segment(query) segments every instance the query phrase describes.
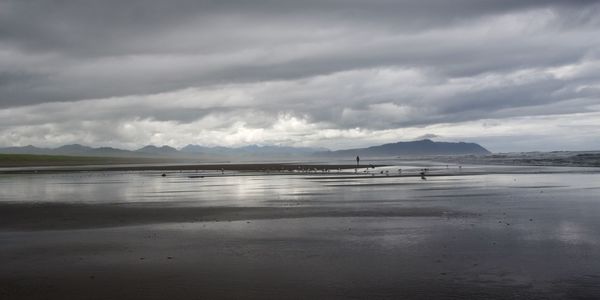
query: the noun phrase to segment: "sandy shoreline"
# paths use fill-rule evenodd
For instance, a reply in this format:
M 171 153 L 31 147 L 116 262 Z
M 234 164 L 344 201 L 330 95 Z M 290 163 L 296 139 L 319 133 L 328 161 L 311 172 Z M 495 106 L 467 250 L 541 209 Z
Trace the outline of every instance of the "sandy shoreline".
M 403 299 L 593 299 L 600 295 L 600 220 L 600 205 L 597 196 L 600 174 L 567 169 L 560 173 L 546 172 L 534 173 L 517 170 L 512 174 L 496 173 L 439 174 L 425 180 L 412 176 L 323 176 L 283 174 L 260 172 L 247 176 L 227 175 L 193 179 L 182 173 L 173 172 L 164 177 L 158 172 L 75 172 L 5 175 L 0 178 L 0 298 L 5 299 Z
M 317 170 L 321 171 L 325 170 L 352 169 L 356 168 L 356 165 L 350 164 L 326 164 L 320 163 L 310 164 L 289 162 L 291 163 L 229 163 L 207 164 L 173 164 L 167 163 L 163 164 L 123 165 L 92 165 L 70 166 L 13 166 L 0 168 L 0 173 L 10 173 L 55 172 L 104 171 L 188 171 L 217 170 L 251 172 L 251 171 L 270 172 L 283 172 Z M 375 167 L 381 167 L 386 165 L 376 164 Z M 360 168 L 365 168 L 369 166 L 360 166 Z

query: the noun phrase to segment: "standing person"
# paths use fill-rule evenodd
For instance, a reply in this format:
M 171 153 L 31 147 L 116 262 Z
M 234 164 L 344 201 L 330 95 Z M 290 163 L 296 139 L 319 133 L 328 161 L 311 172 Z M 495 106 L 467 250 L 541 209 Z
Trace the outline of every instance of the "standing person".
M 356 162 L 357 164 L 355 169 L 355 173 L 356 173 L 358 172 L 359 164 L 360 159 L 358 155 L 356 158 Z

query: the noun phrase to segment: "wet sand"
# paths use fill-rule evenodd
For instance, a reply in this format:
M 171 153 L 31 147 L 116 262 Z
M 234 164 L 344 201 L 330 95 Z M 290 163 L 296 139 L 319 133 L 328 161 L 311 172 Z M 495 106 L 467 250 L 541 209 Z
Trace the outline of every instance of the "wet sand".
M 600 187 L 600 173 L 576 168 L 560 173 L 548 171 L 531 174 L 468 170 L 461 174 L 441 174 L 422 180 L 416 177 L 267 174 L 208 176 L 204 178 L 189 178 L 187 173 L 171 173 L 165 178 L 158 172 L 102 172 L 43 174 L 3 174 L 0 179 L 0 299 L 400 299 L 597 299 L 600 295 L 600 200 L 597 192 Z
M 68 204 L 63 203 L 53 204 L 11 204 L 0 204 L 0 228 L 19 230 L 39 230 L 78 229 L 164 223 L 177 223 L 223 221 L 286 219 L 318 218 L 369 217 L 435 217 L 468 215 L 468 214 L 437 208 L 404 207 L 388 208 L 382 207 L 358 209 L 352 208 L 326 207 L 299 207 L 295 208 L 285 207 L 162 207 L 154 205 L 142 206 L 138 205 Z

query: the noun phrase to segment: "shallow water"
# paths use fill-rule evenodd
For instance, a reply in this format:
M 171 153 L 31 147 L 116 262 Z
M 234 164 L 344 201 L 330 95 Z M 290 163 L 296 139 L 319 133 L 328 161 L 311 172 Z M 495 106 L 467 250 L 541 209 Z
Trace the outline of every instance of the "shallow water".
M 498 167 L 493 166 L 486 169 L 478 166 L 463 169 L 463 173 L 479 170 L 478 175 L 461 175 L 457 170 L 434 169 L 428 173 L 439 174 L 446 172 L 449 176 L 428 176 L 426 181 L 414 176 L 415 170 L 404 171 L 405 177 L 386 176 L 379 171 L 398 170 L 396 166 L 375 169 L 365 177 L 364 173 L 350 174 L 343 173 L 279 174 L 240 172 L 171 172 L 164 178 L 161 172 L 150 171 L 112 172 L 84 172 L 25 174 L 0 174 L 0 203 L 67 203 L 108 204 L 151 203 L 169 205 L 200 206 L 231 206 L 252 207 L 293 205 L 306 206 L 354 205 L 369 206 L 385 203 L 389 205 L 414 205 L 420 201 L 459 207 L 460 203 L 474 197 L 491 197 L 530 196 L 528 200 L 538 199 L 538 193 L 567 194 L 573 197 L 592 196 L 600 189 L 600 173 L 576 172 L 577 168 L 562 168 L 560 173 L 551 172 L 543 173 L 522 173 L 498 172 Z M 522 168 L 517 167 L 509 170 L 521 172 Z M 506 171 L 506 166 L 500 171 Z
M 600 174 L 586 169 L 536 169 L 534 174 L 506 168 L 473 166 L 481 171 L 476 175 L 459 175 L 454 171 L 447 176 L 415 177 L 359 177 L 330 174 L 301 174 L 211 173 L 202 178 L 189 178 L 190 173 L 171 172 L 162 178 L 159 172 L 97 172 L 42 174 L 0 175 L 0 213 L 9 211 L 0 223 L 0 295 L 12 298 L 62 298 L 87 296 L 91 298 L 283 298 L 448 298 L 518 298 L 531 299 L 598 298 L 600 293 Z

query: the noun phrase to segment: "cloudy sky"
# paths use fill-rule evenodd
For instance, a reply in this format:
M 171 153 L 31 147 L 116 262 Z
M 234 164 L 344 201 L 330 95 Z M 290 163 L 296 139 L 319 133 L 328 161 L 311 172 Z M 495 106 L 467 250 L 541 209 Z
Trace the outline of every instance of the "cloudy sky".
M 567 150 L 600 149 L 600 1 L 490 0 L 356 0 L 172 1 L 121 0 L 87 1 L 44 1 L 0 0 L 0 146 L 55 146 L 72 143 L 133 149 L 148 144 L 179 146 L 188 144 L 237 146 L 259 144 L 345 148 L 429 137 L 440 141 L 476 141 L 493 151 Z

